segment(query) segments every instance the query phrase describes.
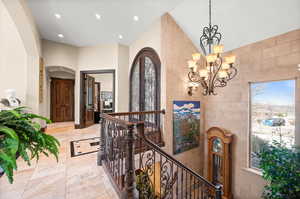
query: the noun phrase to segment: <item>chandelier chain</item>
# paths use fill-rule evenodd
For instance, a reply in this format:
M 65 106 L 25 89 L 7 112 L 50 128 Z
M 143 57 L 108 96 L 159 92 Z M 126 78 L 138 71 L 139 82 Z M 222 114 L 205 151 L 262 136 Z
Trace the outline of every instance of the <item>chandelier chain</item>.
M 211 14 L 212 16 L 211 11 L 211 6 L 212 8 L 211 4 L 211 0 L 209 0 L 209 26 L 211 26 L 211 20 L 212 22 L 211 17 L 212 19 Z

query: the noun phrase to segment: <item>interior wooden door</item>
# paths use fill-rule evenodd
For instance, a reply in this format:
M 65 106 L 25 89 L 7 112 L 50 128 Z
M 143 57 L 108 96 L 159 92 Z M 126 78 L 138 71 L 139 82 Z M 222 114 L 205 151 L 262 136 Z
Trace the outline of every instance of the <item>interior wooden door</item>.
M 54 122 L 59 122 L 74 121 L 74 80 L 52 78 L 51 85 L 51 120 Z
M 91 76 L 87 75 L 85 75 L 85 89 L 84 93 L 85 103 L 85 127 L 87 127 L 93 124 L 94 124 L 94 112 L 95 94 L 95 78 Z
M 100 104 L 101 96 L 100 94 L 101 90 L 100 92 L 101 87 L 101 83 L 99 82 L 95 82 L 95 103 L 94 101 L 95 107 L 94 106 L 95 112 L 100 112 L 101 110 L 101 105 L 100 107 L 101 103 Z

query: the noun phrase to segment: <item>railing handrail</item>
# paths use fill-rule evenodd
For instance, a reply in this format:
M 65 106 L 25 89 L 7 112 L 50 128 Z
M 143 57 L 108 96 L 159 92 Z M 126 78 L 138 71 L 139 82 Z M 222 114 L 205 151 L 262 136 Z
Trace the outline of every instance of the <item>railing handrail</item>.
M 107 115 L 114 116 L 118 116 L 133 115 L 137 115 L 152 114 L 159 114 L 157 113 L 165 114 L 165 110 L 157 110 L 153 111 L 149 111 L 133 112 L 122 112 L 114 113 L 110 113 Z
M 190 168 L 187 167 L 182 163 L 166 152 L 159 146 L 145 135 L 145 131 L 149 132 L 145 129 L 147 122 L 139 120 L 143 120 L 143 116 L 138 116 L 139 119 L 129 122 L 133 115 L 161 114 L 165 114 L 165 110 L 158 110 L 154 111 L 131 112 L 113 113 L 109 114 L 105 113 L 100 114 L 102 123 L 101 131 L 101 137 L 105 139 L 105 131 L 110 131 L 110 127 L 102 126 L 113 124 L 111 131 L 112 134 L 117 133 L 116 135 L 120 135 L 118 133 L 121 126 L 121 131 L 119 132 L 124 132 L 122 128 L 126 129 L 125 134 L 121 134 L 126 137 L 125 138 L 126 147 L 124 148 L 126 153 L 124 161 L 125 161 L 125 173 L 123 173 L 123 168 L 120 176 L 124 175 L 125 182 L 118 180 L 118 181 L 111 179 L 113 183 L 119 186 L 119 195 L 123 198 L 127 198 L 138 199 L 138 189 L 135 183 L 136 179 L 135 168 L 135 154 L 136 150 L 135 145 L 136 142 L 145 143 L 145 151 L 152 152 L 155 156 L 155 152 L 160 155 L 160 159 L 164 158 L 168 161 L 172 163 L 172 167 L 171 171 L 173 177 L 173 163 L 177 168 L 177 172 L 180 167 L 182 174 L 182 176 L 184 171 L 187 178 L 187 174 L 193 178 L 195 184 L 195 180 L 197 180 L 197 184 L 200 183 L 202 188 L 198 189 L 203 189 L 202 184 L 208 188 L 209 193 L 213 194 L 215 199 L 222 199 L 222 187 L 219 185 L 215 185 L 207 180 Z M 100 142 L 101 143 L 99 151 L 99 165 L 102 165 L 102 160 L 109 161 L 115 161 L 110 159 L 106 154 L 105 144 L 106 140 Z M 106 165 L 111 176 L 112 177 L 116 175 L 111 169 L 109 164 Z M 186 192 L 185 194 L 192 194 L 191 188 L 189 188 L 191 193 Z M 144 156 L 140 154 L 141 162 Z M 184 185 L 180 185 L 182 190 L 184 187 Z M 176 182 L 177 186 L 181 182 Z M 187 189 L 187 184 L 185 184 L 185 188 Z M 140 148 L 144 145 L 140 144 Z M 110 150 L 106 152 L 110 154 Z M 111 154 L 115 154 L 113 150 Z M 140 169 L 142 168 L 140 162 Z M 172 184 L 167 186 L 173 186 Z M 126 118 L 129 120 L 128 122 Z
M 134 122 L 136 123 L 125 121 L 127 120 L 122 120 L 114 117 L 109 114 L 103 113 L 101 113 L 100 116 L 100 118 L 102 118 L 106 119 L 115 123 L 118 123 L 118 125 L 122 126 L 122 127 L 127 129 L 132 128 L 138 123 Z
M 144 133 L 144 122 L 140 122 L 136 124 L 136 126 L 138 130 L 141 134 L 141 136 L 143 140 L 157 151 L 160 153 L 161 153 L 166 156 L 166 158 L 174 162 L 184 169 L 191 173 L 191 174 L 195 176 L 205 183 L 209 186 L 210 186 L 216 189 L 217 191 L 219 188 L 219 187 L 215 185 L 208 181 L 200 175 L 196 173 L 196 172 L 191 169 L 187 167 L 179 161 L 177 160 L 173 157 L 163 150 L 157 145 L 148 139 L 146 137 Z

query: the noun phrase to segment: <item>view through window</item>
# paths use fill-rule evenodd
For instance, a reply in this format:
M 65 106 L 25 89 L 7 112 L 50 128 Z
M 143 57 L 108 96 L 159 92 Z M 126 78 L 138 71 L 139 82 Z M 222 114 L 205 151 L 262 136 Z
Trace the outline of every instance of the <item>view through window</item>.
M 250 122 L 251 127 L 250 130 L 251 147 L 250 162 L 250 167 L 255 168 L 259 168 L 259 161 L 258 154 L 265 143 L 270 143 L 274 140 L 281 143 L 285 143 L 289 147 L 293 146 L 295 141 L 295 86 L 296 80 L 286 80 L 282 81 L 277 81 L 254 83 L 250 83 L 250 115 L 251 113 Z

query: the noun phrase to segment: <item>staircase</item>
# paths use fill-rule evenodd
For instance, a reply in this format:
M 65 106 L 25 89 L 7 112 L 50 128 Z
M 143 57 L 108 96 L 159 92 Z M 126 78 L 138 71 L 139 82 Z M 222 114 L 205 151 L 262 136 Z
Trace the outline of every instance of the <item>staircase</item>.
M 222 199 L 222 192 L 221 187 L 213 185 L 201 176 L 178 161 L 160 148 L 164 145 L 161 134 L 161 120 L 165 111 L 147 111 L 145 112 L 134 112 L 106 114 L 101 114 L 101 142 L 98 157 L 98 164 L 103 166 L 106 173 L 109 177 L 120 198 L 147 199 Z

